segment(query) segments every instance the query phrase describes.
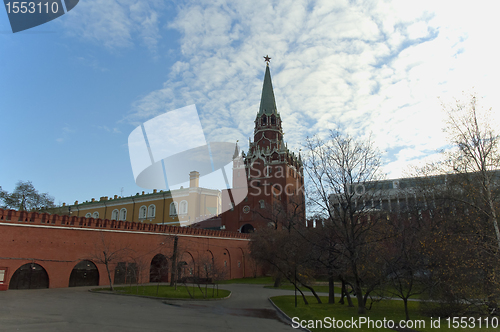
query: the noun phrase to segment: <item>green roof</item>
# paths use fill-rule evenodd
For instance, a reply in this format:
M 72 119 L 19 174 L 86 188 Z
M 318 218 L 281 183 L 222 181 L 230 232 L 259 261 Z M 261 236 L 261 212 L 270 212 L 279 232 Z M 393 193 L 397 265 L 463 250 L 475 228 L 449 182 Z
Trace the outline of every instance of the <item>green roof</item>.
M 272 84 L 269 66 L 267 64 L 262 91 L 261 102 L 259 111 L 259 115 L 265 114 L 270 115 L 274 114 L 277 115 L 277 109 Z

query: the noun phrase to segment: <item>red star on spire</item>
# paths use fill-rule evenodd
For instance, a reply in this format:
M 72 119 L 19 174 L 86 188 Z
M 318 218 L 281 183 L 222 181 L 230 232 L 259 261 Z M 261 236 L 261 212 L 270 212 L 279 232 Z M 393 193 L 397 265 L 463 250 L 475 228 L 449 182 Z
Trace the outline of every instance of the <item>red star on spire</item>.
M 262 57 L 266 60 L 265 61 L 267 64 L 268 65 L 271 59 L 267 54 L 266 56 Z

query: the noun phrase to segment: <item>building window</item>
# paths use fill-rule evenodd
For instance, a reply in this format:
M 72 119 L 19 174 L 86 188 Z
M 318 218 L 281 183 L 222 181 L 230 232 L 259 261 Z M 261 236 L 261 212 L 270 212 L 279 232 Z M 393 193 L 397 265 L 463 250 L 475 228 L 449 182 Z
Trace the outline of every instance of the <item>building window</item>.
M 127 210 L 124 208 L 123 207 L 120 211 L 120 220 L 121 220 L 125 221 L 127 217 Z
M 119 210 L 117 209 L 113 210 L 112 213 L 111 220 L 118 220 L 119 218 L 118 219 L 119 215 Z
M 260 206 L 261 209 L 265 208 L 265 201 L 264 200 L 260 200 L 259 202 Z
M 182 202 L 181 200 L 180 207 L 180 214 L 187 214 L 188 212 L 188 202 L 184 200 Z
M 91 213 L 87 213 L 85 216 L 85 218 L 91 218 L 92 217 Z
M 154 218 L 155 216 L 155 206 L 156 205 L 152 204 L 148 207 L 148 218 Z
M 92 215 L 93 218 L 95 219 L 99 218 L 99 214 L 96 210 Z
M 5 271 L 7 270 L 1 269 L 0 272 L 0 284 L 3 284 L 5 279 Z
M 147 215 L 147 207 L 145 206 L 141 206 L 139 212 L 139 219 L 145 219 Z
M 170 205 L 170 213 L 169 211 L 170 216 L 174 216 L 177 215 L 177 208 L 178 210 L 177 202 L 172 202 Z

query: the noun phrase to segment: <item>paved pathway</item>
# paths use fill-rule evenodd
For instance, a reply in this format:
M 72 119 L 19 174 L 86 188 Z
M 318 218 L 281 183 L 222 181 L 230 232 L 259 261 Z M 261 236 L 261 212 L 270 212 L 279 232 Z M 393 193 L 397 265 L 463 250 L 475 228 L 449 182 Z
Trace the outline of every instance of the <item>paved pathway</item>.
M 270 296 L 293 294 L 293 291 L 266 289 L 261 285 L 241 285 L 234 284 L 220 286 L 233 292 L 228 300 L 214 301 L 170 301 L 168 305 L 159 300 L 134 297 L 103 294 L 88 292 L 88 287 L 57 289 L 27 290 L 11 290 L 0 293 L 0 331 L 162 331 L 184 331 L 188 332 L 221 331 L 291 331 L 295 330 L 281 320 L 268 300 Z

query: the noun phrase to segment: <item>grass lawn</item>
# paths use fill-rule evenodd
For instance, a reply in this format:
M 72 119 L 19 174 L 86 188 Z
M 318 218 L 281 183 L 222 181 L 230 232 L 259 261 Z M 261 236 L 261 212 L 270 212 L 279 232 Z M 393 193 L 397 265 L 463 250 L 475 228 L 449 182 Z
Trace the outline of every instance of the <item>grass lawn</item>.
M 219 284 L 265 284 L 263 285 L 269 284 L 273 284 L 274 282 L 273 278 L 271 277 L 258 277 L 254 278 L 243 278 L 227 280 L 219 281 Z
M 294 290 L 294 286 L 293 285 L 288 283 L 284 283 L 279 287 L 276 288 L 271 285 L 264 286 L 264 288 L 274 289 L 293 290 Z M 329 289 L 328 285 L 316 285 L 312 288 L 318 293 L 328 293 Z M 384 292 L 385 297 L 391 298 L 391 297 L 396 299 L 398 297 L 389 291 Z M 335 296 L 339 296 L 341 293 L 341 287 L 336 287 L 334 287 Z M 413 299 L 418 299 L 422 297 L 419 293 L 418 295 L 414 295 L 409 298 Z M 303 287 L 298 287 L 303 291 L 307 292 L 309 291 L 307 288 Z M 379 296 L 377 292 L 374 292 L 371 294 L 375 297 Z M 353 296 L 351 292 L 351 297 L 354 298 L 354 294 Z
M 275 304 L 291 318 L 298 317 L 302 320 L 322 320 L 326 317 L 333 317 L 337 320 L 347 321 L 358 320 L 359 327 L 359 317 L 357 313 L 356 300 L 354 297 L 353 300 L 355 307 L 347 307 L 347 305 L 333 304 L 327 304 L 328 297 L 321 297 L 323 304 L 317 304 L 316 300 L 311 296 L 307 298 L 310 304 L 306 306 L 301 297 L 298 297 L 298 308 L 294 307 L 294 296 L 279 296 L 271 298 Z M 394 300 L 386 300 L 372 304 L 372 309 L 367 312 L 366 319 L 377 320 L 393 320 L 396 325 L 405 318 L 403 302 Z M 413 330 L 420 331 L 452 330 L 457 331 L 498 331 L 498 329 L 474 328 L 464 328 L 448 329 L 446 320 L 441 317 L 441 328 L 431 328 L 430 323 L 430 318 L 418 314 L 418 302 L 409 302 L 410 320 L 423 320 L 425 323 L 425 327 L 414 327 Z M 362 328 L 354 329 L 358 331 L 395 331 L 390 329 L 368 327 L 365 323 Z M 333 328 L 308 328 L 312 331 L 332 331 Z M 335 331 L 349 331 L 353 329 L 334 328 Z
M 168 285 L 160 285 L 158 288 L 157 285 L 131 285 L 133 286 L 114 287 L 116 293 L 156 297 L 167 298 L 178 298 L 187 299 L 191 298 L 185 285 L 177 285 L 177 290 L 176 290 Z M 219 288 L 218 293 L 216 288 L 214 290 L 212 285 L 207 286 L 207 292 L 206 299 L 224 298 L 230 295 L 230 291 Z M 189 291 L 194 297 L 196 299 L 204 299 L 204 297 L 197 285 L 193 288 L 193 285 L 188 285 Z M 109 288 L 100 288 L 94 290 L 101 291 L 109 291 Z M 203 292 L 205 292 L 205 285 L 201 285 Z

